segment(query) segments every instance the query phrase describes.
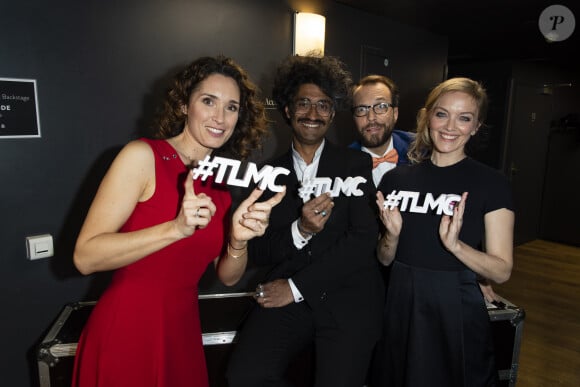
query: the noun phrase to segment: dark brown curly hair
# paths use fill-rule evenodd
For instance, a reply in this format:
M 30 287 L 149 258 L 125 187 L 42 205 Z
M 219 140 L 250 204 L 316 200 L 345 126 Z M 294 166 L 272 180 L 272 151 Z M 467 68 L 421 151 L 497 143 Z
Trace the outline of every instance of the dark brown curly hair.
M 324 93 L 332 99 L 335 110 L 344 110 L 349 109 L 352 97 L 352 77 L 345 64 L 337 58 L 331 56 L 319 57 L 311 55 L 303 56 L 288 56 L 279 66 L 275 76 L 272 94 L 278 109 L 288 124 L 290 124 L 290 120 L 285 113 L 285 107 L 291 107 L 300 86 L 309 83 L 317 85 Z
M 181 133 L 184 129 L 187 115 L 183 113 L 182 106 L 187 106 L 191 95 L 198 87 L 200 83 L 213 74 L 220 74 L 234 79 L 240 90 L 240 107 L 238 120 L 231 138 L 216 152 L 220 154 L 229 153 L 242 159 L 247 159 L 254 150 L 261 150 L 263 138 L 268 134 L 268 123 L 263 103 L 259 100 L 257 87 L 249 78 L 247 72 L 230 58 L 220 55 L 215 57 L 203 57 L 194 61 L 187 66 L 173 78 L 172 85 L 167 91 L 162 109 L 156 118 L 152 137 L 160 139 L 165 139 L 173 137 Z

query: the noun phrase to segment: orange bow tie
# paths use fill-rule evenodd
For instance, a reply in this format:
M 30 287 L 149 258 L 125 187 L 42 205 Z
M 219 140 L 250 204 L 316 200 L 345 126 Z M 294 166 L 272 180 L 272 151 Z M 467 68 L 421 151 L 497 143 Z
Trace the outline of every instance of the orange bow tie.
M 381 157 L 373 157 L 373 169 L 377 167 L 380 163 L 387 162 L 396 164 L 398 161 L 398 154 L 396 150 L 395 149 L 391 149 L 391 150 Z

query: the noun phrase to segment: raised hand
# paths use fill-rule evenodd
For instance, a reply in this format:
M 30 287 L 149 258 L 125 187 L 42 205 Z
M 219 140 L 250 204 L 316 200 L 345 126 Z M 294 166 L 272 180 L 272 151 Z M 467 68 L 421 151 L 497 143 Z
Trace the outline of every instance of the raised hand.
M 262 202 L 256 202 L 265 191 L 256 188 L 252 192 L 238 207 L 234 213 L 232 219 L 232 225 L 231 236 L 233 240 L 240 241 L 247 241 L 253 238 L 264 234 L 269 223 L 269 218 L 273 207 L 280 203 L 285 195 L 286 190 L 279 192 L 271 198 Z
M 459 248 L 459 234 L 461 230 L 466 201 L 468 194 L 469 193 L 465 192 L 462 195 L 460 202 L 455 205 L 453 211 L 453 216 L 445 215 L 442 216 L 439 229 L 439 234 L 442 242 L 446 249 L 453 253 Z
M 307 232 L 316 233 L 322 231 L 331 214 L 334 203 L 329 193 L 325 193 L 312 199 L 305 203 L 302 208 L 302 212 L 300 220 L 300 228 Z
M 184 195 L 181 208 L 175 220 L 178 229 L 182 234 L 185 237 L 192 235 L 196 229 L 203 229 L 208 225 L 212 217 L 216 211 L 216 207 L 211 198 L 204 193 L 196 194 L 194 190 L 193 177 L 191 173 L 185 178 L 184 187 Z
M 402 227 L 402 217 L 397 206 L 392 209 L 384 206 L 385 200 L 382 192 L 378 191 L 376 195 L 377 199 L 376 201 L 379 213 L 380 218 L 387 231 L 390 236 L 399 238 L 398 237 L 400 234 Z

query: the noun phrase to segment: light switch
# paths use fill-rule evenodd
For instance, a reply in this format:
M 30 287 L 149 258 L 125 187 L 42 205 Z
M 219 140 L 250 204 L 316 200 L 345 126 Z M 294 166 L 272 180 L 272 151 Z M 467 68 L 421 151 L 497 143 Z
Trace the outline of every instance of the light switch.
M 44 258 L 52 257 L 54 254 L 53 239 L 50 234 L 45 234 L 41 235 L 30 236 L 26 237 L 27 259 L 34 260 Z

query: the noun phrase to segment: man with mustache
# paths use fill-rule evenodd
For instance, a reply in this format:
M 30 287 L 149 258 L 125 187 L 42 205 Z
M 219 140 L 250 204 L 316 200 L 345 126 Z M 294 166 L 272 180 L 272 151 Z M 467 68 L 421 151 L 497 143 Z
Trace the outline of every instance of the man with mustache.
M 349 147 L 369 154 L 373 160 L 372 173 L 374 185 L 378 186 L 384 174 L 398 165 L 408 165 L 407 151 L 410 143 L 413 139 L 412 133 L 394 129 L 397 120 L 400 95 L 399 90 L 395 82 L 386 76 L 378 75 L 366 75 L 353 87 L 353 95 L 352 114 L 359 140 L 353 143 Z M 375 379 L 384 365 L 384 357 L 377 353 L 373 358 L 368 380 L 371 386 L 374 385 Z M 381 266 L 381 270 L 386 286 L 388 285 L 390 266 Z
M 410 164 L 407 155 L 407 149 L 414 136 L 411 133 L 393 129 L 398 119 L 399 91 L 397 86 L 390 78 L 380 75 L 368 75 L 361 79 L 354 88 L 352 113 L 357 132 L 360 140 L 349 146 L 354 149 L 358 149 L 370 154 L 373 158 L 373 181 L 377 187 L 383 175 L 398 165 Z
M 407 153 L 410 144 L 414 138 L 414 133 L 394 129 L 398 116 L 398 111 L 400 96 L 399 89 L 395 82 L 386 76 L 378 75 L 366 75 L 353 87 L 353 99 L 352 110 L 354 123 L 360 139 L 348 146 L 353 149 L 357 149 L 370 154 L 373 159 L 373 168 L 372 172 L 374 184 L 378 186 L 384 174 L 399 165 L 410 165 Z M 481 277 L 478 282 L 485 299 L 489 302 L 499 300 L 488 280 Z M 375 384 L 375 373 L 384 367 L 384 358 L 379 354 L 375 354 L 369 374 L 369 381 L 371 386 Z M 386 287 L 388 284 L 390 266 L 383 266 L 381 268 Z
M 290 56 L 279 66 L 274 82 L 273 97 L 281 114 L 292 131 L 292 146 L 286 153 L 266 164 L 289 169 L 291 174 L 277 178 L 287 187 L 286 197 L 273 210 L 268 228 L 263 237 L 248 245 L 250 259 L 254 264 L 274 265 L 266 279 L 256 290 L 257 305 L 250 313 L 241 330 L 228 370 L 229 387 L 291 386 L 285 375 L 289 363 L 305 348 L 314 343 L 314 378 L 316 387 L 351 387 L 364 385 L 373 348 L 380 335 L 384 289 L 375 253 L 378 231 L 374 208 L 375 190 L 371 176 L 372 164 L 369 156 L 361 152 L 336 146 L 325 137 L 337 110 L 350 107 L 352 80 L 343 63 L 334 57 Z M 349 177 L 363 177 L 365 182 L 357 185 L 362 195 L 341 194 L 332 197 L 326 193 L 304 200 L 298 193 L 314 178 L 327 178 L 335 183 L 339 177 L 343 182 Z

